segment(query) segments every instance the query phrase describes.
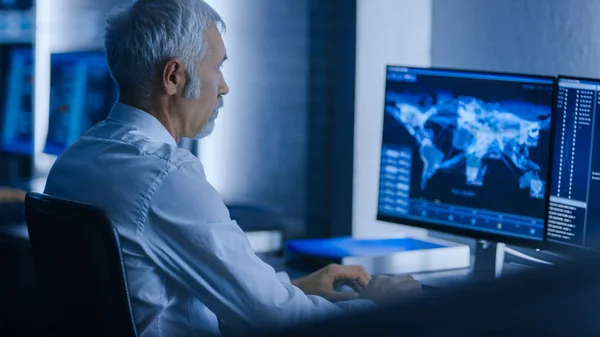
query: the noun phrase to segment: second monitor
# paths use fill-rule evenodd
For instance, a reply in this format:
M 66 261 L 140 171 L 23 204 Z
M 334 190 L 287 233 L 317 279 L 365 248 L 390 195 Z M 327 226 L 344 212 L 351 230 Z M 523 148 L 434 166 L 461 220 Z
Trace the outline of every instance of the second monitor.
M 600 211 L 596 206 L 600 198 L 600 190 L 598 186 L 600 179 L 600 157 L 592 150 L 600 148 L 597 114 L 600 108 L 600 80 L 559 76 L 558 80 L 556 106 L 556 116 L 554 122 L 554 130 L 552 178 L 550 182 L 550 205 L 548 217 L 547 239 L 553 248 L 583 247 L 600 250 Z
M 387 71 L 378 210 L 378 220 L 410 225 L 478 238 L 502 242 L 539 242 L 544 240 L 545 232 L 544 226 L 547 208 L 546 187 L 550 157 L 550 134 L 553 98 L 554 78 L 548 77 L 485 73 L 440 69 L 426 69 L 389 66 Z
M 0 46 L 0 152 L 16 153 L 30 156 L 33 152 L 33 121 L 34 65 L 34 55 L 33 44 L 9 44 Z
M 80 52 L 58 53 L 51 55 L 51 85 L 49 129 L 44 152 L 49 154 L 58 155 L 73 143 L 88 129 L 106 117 L 117 98 L 117 87 L 110 75 L 104 53 L 100 51 L 91 51 L 89 52 Z

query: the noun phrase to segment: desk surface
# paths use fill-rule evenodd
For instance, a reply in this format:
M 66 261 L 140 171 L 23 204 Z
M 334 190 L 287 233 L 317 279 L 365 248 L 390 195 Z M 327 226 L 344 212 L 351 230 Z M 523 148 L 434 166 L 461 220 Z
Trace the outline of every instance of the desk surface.
M 309 274 L 317 270 L 317 269 L 310 266 L 304 268 L 298 267 L 293 267 L 286 264 L 286 260 L 284 257 L 273 254 L 257 254 L 261 259 L 270 265 L 278 272 L 286 272 L 292 280 L 300 278 Z

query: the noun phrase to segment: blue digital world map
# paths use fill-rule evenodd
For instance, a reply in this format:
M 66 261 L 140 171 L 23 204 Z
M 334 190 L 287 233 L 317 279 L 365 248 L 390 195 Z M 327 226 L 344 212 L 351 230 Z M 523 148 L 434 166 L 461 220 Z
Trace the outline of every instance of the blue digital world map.
M 531 198 L 543 198 L 545 194 L 545 177 L 541 172 L 541 166 L 548 163 L 537 163 L 530 157 L 530 151 L 539 146 L 541 132 L 550 132 L 550 107 L 517 100 L 509 100 L 501 102 L 486 102 L 473 96 L 458 96 L 440 91 L 436 93 L 434 104 L 429 94 L 416 94 L 388 92 L 386 96 L 386 112 L 401 124 L 414 139 L 418 147 L 418 155 L 423 164 L 420 179 L 420 189 L 425 190 L 429 182 L 438 172 L 442 171 L 464 174 L 466 185 L 483 186 L 488 169 L 484 159 L 501 161 L 515 180 L 504 182 L 517 184 L 520 189 L 528 189 Z M 438 144 L 451 138 L 451 147 L 444 151 Z
M 389 66 L 387 74 L 382 141 L 378 210 L 378 219 L 438 229 L 471 230 L 470 235 L 489 233 L 539 241 L 543 239 L 550 157 L 550 136 L 554 87 L 554 79 L 548 78 L 434 69 L 416 69 Z

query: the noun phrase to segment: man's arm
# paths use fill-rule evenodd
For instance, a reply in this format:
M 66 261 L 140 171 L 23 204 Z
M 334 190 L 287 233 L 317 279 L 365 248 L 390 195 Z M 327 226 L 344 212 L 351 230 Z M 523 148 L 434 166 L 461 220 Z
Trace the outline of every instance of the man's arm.
M 340 307 L 320 297 L 307 295 L 290 283 L 279 281 L 273 268 L 256 256 L 245 234 L 235 222 L 230 219 L 228 211 L 218 194 L 206 180 L 200 162 L 189 162 L 178 167 L 159 183 L 152 198 L 142 234 L 142 240 L 146 251 L 159 267 L 186 288 L 236 332 L 275 327 L 342 313 Z
M 26 191 L 15 189 L 3 187 L 0 187 L 0 203 L 4 203 L 21 202 L 25 200 Z

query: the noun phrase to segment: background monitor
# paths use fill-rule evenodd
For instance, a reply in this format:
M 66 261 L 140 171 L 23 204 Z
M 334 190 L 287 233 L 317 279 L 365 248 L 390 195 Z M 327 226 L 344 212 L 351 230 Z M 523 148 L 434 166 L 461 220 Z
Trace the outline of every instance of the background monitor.
M 24 154 L 33 154 L 33 70 L 34 53 L 32 44 L 0 44 L 0 132 L 0 151 L 4 152 Z
M 44 152 L 49 154 L 58 155 L 79 138 L 86 130 L 107 117 L 117 98 L 117 87 L 110 75 L 104 53 L 100 51 L 78 52 L 51 54 L 51 83 L 49 129 Z
M 33 0 L 0 0 L 0 10 L 24 10 L 31 9 L 33 6 Z M 45 0 L 41 0 L 39 1 L 43 1 Z
M 494 241 L 531 244 L 544 240 L 547 205 L 546 184 L 550 159 L 550 133 L 555 78 L 547 77 L 437 69 L 428 69 L 387 66 L 378 209 L 378 220 L 393 222 Z
M 548 212 L 547 240 L 551 243 L 556 243 L 567 246 L 600 249 L 600 176 L 600 155 L 592 149 L 600 149 L 600 129 L 597 115 L 600 105 L 600 80 L 571 78 L 559 76 L 557 84 L 556 111 L 554 120 L 553 153 L 550 185 L 550 206 Z

